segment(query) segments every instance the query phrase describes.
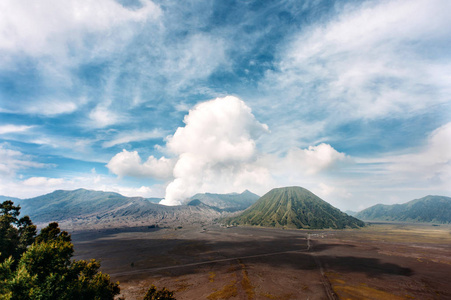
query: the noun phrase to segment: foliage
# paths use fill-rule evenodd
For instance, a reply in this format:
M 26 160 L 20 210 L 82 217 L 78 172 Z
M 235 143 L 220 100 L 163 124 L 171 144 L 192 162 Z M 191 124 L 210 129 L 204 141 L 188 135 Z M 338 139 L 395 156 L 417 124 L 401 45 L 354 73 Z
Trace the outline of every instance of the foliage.
M 20 210 L 20 206 L 14 206 L 13 202 L 8 200 L 0 204 L 0 263 L 11 256 L 16 261 L 26 250 L 28 246 L 32 244 L 36 235 L 36 226 L 32 224 L 31 219 L 27 216 L 19 219 Z
M 40 234 L 36 236 L 36 228 L 28 217 L 18 219 L 20 212 L 20 206 L 14 206 L 11 201 L 6 201 L 1 204 L 1 228 L 0 237 L 2 253 L 2 260 L 0 264 L 0 299 L 113 299 L 120 291 L 118 283 L 111 283 L 109 275 L 99 272 L 100 263 L 95 260 L 87 261 L 83 260 L 77 261 L 71 259 L 74 251 L 70 235 L 65 231 L 61 231 L 57 223 L 52 223 L 41 230 Z
M 175 300 L 175 298 L 173 296 L 173 292 L 170 291 L 165 288 L 158 290 L 157 289 L 153 284 L 148 290 L 143 300 Z
M 11 200 L 0 203 L 0 299 L 23 300 L 33 299 L 66 300 L 78 299 L 85 300 L 92 299 L 97 300 L 112 299 L 120 293 L 119 283 L 112 283 L 109 275 L 99 271 L 100 263 L 93 259 L 89 261 L 83 260 L 71 260 L 74 252 L 71 236 L 66 231 L 62 231 L 56 222 L 51 223 L 36 235 L 36 227 L 27 215 L 19 220 L 20 206 L 15 206 Z M 165 288 L 158 290 L 153 284 L 147 292 L 144 299 L 161 300 L 173 300 L 173 293 Z

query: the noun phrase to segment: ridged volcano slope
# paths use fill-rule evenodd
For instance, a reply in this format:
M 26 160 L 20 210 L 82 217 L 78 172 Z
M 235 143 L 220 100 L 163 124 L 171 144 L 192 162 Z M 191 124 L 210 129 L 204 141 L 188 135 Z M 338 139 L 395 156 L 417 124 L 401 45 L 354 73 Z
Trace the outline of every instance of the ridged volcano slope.
M 304 188 L 298 187 L 287 187 L 283 188 L 277 188 L 272 190 L 263 196 L 253 205 L 246 210 L 240 215 L 228 220 L 228 224 L 261 226 L 270 227 L 305 228 L 316 229 L 331 228 L 335 229 L 350 228 L 355 228 L 365 226 L 363 222 L 342 212 Z

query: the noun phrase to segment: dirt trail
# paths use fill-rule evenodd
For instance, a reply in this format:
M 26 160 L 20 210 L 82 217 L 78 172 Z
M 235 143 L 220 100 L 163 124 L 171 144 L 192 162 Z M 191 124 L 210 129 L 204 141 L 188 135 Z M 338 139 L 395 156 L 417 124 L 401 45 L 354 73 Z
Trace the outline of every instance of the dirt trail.
M 325 292 L 329 300 L 339 300 L 338 296 L 334 293 L 331 285 L 330 282 L 325 274 L 325 273 L 320 260 L 315 253 L 312 252 L 311 254 L 314 260 L 320 271 L 322 284 L 324 287 Z M 308 234 L 307 239 L 307 244 L 309 251 L 313 249 L 313 247 L 310 238 L 310 234 Z

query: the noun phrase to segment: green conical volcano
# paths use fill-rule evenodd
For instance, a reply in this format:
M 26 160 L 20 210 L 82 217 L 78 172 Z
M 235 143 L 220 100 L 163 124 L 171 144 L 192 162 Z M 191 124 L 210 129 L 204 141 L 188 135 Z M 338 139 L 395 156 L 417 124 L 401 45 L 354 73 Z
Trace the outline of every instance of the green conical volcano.
M 365 223 L 342 212 L 306 189 L 299 187 L 286 187 L 284 188 L 277 188 L 272 190 L 263 196 L 254 204 L 238 216 L 228 220 L 227 224 L 248 225 L 271 227 L 303 228 L 316 229 L 331 228 L 335 229 L 363 227 Z

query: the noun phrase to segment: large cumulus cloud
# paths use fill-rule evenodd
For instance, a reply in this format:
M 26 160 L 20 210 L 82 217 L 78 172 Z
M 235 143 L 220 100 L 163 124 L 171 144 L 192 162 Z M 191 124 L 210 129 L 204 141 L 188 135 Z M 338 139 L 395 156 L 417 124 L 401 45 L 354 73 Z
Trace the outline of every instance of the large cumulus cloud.
M 184 120 L 185 126 L 178 128 L 174 135 L 168 138 L 167 147 L 170 152 L 178 156 L 173 172 L 175 179 L 167 186 L 165 199 L 162 204 L 175 205 L 184 199 L 199 191 L 207 191 L 211 189 L 223 191 L 231 191 L 239 187 L 243 188 L 248 181 L 263 182 L 268 179 L 267 170 L 252 164 L 256 158 L 256 140 L 263 133 L 268 131 L 268 127 L 264 124 L 259 123 L 255 118 L 250 109 L 243 101 L 235 97 L 230 96 L 223 98 L 219 98 L 199 104 L 191 110 Z

